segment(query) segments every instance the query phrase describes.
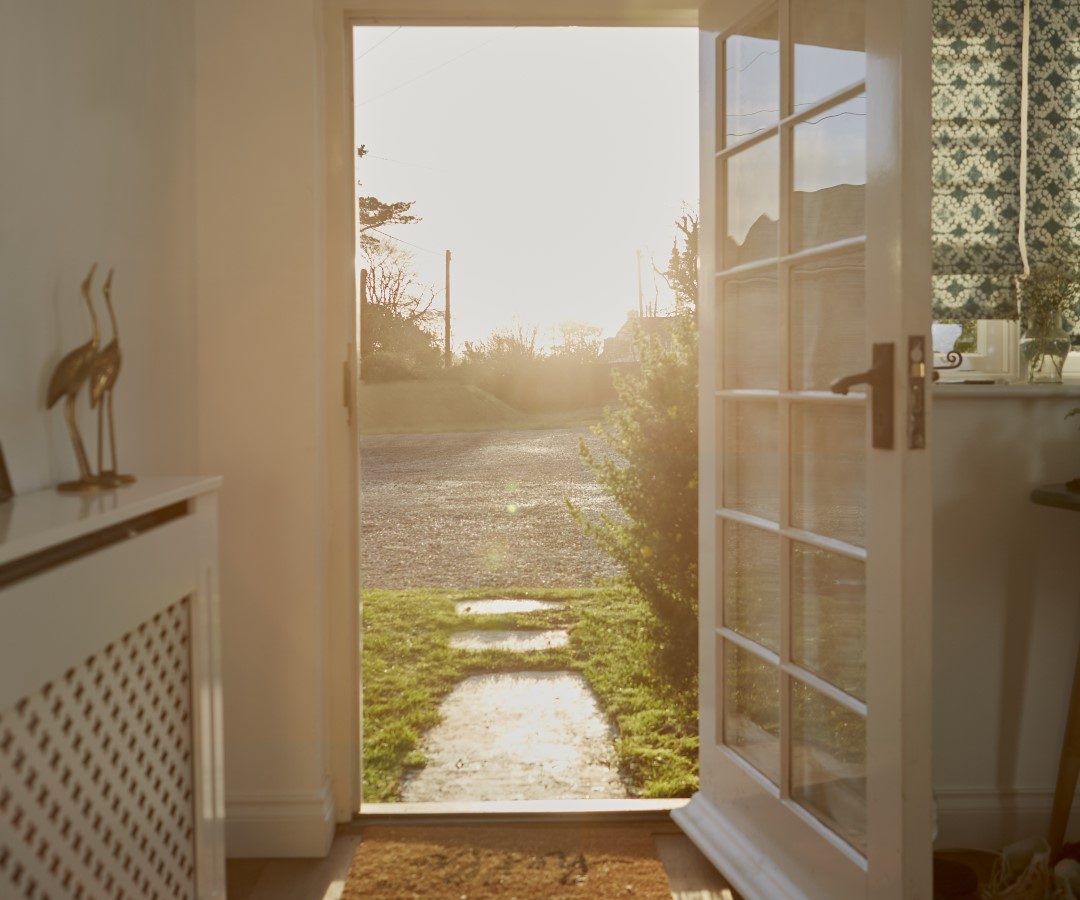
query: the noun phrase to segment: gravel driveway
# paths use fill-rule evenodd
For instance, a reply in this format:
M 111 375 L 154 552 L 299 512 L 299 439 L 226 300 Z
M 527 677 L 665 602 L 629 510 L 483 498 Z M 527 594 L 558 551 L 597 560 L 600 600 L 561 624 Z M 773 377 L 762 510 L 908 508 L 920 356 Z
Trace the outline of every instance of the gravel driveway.
M 617 574 L 617 568 L 582 534 L 564 506 L 566 496 L 594 517 L 601 512 L 618 513 L 616 505 L 605 495 L 577 454 L 579 437 L 600 451 L 606 446 L 585 427 L 569 429 L 368 436 L 361 440 L 361 575 L 364 588 L 448 587 L 453 588 L 521 586 L 554 587 L 589 586 L 595 577 Z

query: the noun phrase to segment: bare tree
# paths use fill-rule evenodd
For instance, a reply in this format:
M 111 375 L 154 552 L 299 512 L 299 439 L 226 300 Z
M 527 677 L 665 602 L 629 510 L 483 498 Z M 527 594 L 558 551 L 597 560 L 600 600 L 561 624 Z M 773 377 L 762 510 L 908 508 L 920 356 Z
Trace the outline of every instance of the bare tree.
M 438 292 L 434 286 L 421 284 L 413 267 L 413 256 L 408 250 L 390 241 L 372 239 L 363 244 L 361 250 L 365 266 L 368 270 L 367 301 L 373 305 L 381 307 L 395 317 L 405 322 L 423 327 L 438 318 L 439 314 L 433 307 Z

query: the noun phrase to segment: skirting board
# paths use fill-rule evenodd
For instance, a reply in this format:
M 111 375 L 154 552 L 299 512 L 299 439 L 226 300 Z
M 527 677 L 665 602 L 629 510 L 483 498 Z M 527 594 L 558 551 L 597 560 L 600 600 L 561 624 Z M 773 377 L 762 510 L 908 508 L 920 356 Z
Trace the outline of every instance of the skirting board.
M 938 835 L 935 844 L 939 849 L 960 848 L 999 849 L 1013 842 L 1034 836 L 1046 836 L 1053 799 L 1052 790 L 1034 789 L 935 789 L 934 796 L 937 812 Z M 1075 798 L 1067 838 L 1080 841 L 1080 800 Z
M 319 790 L 311 793 L 273 796 L 257 795 L 226 797 L 226 855 L 231 858 L 320 858 L 326 856 L 332 844 L 335 828 L 335 818 L 332 794 L 328 782 Z

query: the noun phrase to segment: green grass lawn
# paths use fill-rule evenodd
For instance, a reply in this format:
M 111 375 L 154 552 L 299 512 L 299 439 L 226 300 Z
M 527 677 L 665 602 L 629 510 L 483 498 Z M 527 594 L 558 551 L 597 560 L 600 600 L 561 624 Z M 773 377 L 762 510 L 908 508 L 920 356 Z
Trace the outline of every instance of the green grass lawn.
M 419 748 L 423 734 L 439 721 L 438 705 L 458 681 L 471 674 L 505 671 L 569 669 L 583 673 L 619 734 L 616 747 L 621 772 L 634 795 L 641 797 L 686 797 L 696 790 L 698 742 L 696 686 L 675 688 L 662 677 L 653 658 L 649 633 L 653 613 L 637 592 L 621 587 L 570 590 L 506 589 L 484 591 L 420 590 L 370 591 L 363 594 L 363 719 L 363 799 L 368 802 L 390 802 L 398 799 L 402 778 L 408 770 L 426 764 Z M 524 654 L 505 651 L 464 651 L 449 648 L 450 633 L 460 629 L 565 628 L 571 633 L 568 647 Z M 515 615 L 458 617 L 453 610 L 455 601 L 486 597 L 512 597 L 565 600 L 565 608 Z

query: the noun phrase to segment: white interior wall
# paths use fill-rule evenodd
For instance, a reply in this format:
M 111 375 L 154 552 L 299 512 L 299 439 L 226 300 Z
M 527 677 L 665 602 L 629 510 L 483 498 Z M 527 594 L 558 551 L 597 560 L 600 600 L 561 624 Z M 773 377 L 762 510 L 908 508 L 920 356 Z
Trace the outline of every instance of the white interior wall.
M 115 398 L 121 467 L 145 474 L 195 471 L 195 354 L 193 156 L 193 0 L 107 0 L 74 4 L 60 0 L 0 0 L 0 397 L 0 438 L 17 492 L 38 489 L 75 476 L 77 471 L 61 409 L 45 410 L 46 389 L 53 366 L 67 352 L 89 339 L 89 323 L 78 288 L 92 262 L 99 261 L 98 286 L 110 265 L 116 268 L 113 296 L 120 325 L 124 365 Z M 84 440 L 91 455 L 97 428 L 84 394 L 80 400 Z M 98 294 L 104 341 L 109 339 L 107 320 Z
M 945 387 L 936 392 L 934 411 L 934 784 L 940 824 L 939 846 L 993 846 L 1046 832 L 1075 658 L 1080 641 L 1080 514 L 1033 505 L 1028 499 L 1032 486 L 1080 476 L 1080 435 L 1076 420 L 1064 421 L 1065 412 L 1080 404 L 1080 396 L 1050 398 L 950 397 Z M 1080 814 L 1073 816 L 1071 833 L 1080 835 Z
M 228 854 L 232 856 L 320 856 L 330 846 L 334 817 L 329 784 L 326 698 L 328 515 L 324 426 L 325 147 L 322 120 L 322 32 L 314 0 L 197 0 L 197 164 L 198 424 L 200 469 L 226 476 L 221 499 L 221 526 Z

